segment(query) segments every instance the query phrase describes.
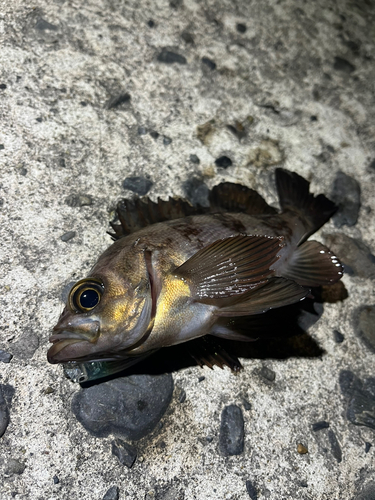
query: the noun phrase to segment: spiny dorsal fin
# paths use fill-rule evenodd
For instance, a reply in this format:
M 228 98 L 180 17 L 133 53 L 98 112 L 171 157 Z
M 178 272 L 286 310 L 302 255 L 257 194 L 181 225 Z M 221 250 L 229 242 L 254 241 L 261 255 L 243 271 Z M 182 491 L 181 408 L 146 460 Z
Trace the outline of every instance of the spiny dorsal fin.
M 278 213 L 275 209 L 267 204 L 265 200 L 255 191 L 239 184 L 227 182 L 215 186 L 209 193 L 210 211 L 213 212 L 238 212 L 245 213 L 249 215 L 272 214 Z

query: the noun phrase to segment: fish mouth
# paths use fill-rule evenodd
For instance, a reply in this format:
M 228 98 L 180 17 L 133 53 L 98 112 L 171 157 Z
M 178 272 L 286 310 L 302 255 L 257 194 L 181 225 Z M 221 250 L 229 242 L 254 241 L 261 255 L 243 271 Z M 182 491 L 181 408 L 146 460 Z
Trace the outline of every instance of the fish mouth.
M 96 343 L 97 339 L 91 335 L 87 332 L 73 332 L 66 330 L 61 330 L 55 327 L 54 330 L 59 332 L 52 335 L 48 340 L 53 344 L 48 351 L 47 355 L 48 361 L 52 364 L 54 364 L 72 360 L 71 358 L 67 359 L 61 354 L 60 355 L 61 351 L 67 347 L 77 343 L 88 342 L 86 343 L 91 344 Z

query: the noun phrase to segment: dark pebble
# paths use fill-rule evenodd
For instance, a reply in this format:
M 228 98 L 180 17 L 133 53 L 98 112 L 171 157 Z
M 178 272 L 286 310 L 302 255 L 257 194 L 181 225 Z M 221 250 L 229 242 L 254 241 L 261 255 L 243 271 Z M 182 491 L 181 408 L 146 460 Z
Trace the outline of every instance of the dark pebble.
M 323 429 L 329 428 L 329 423 L 326 421 L 321 421 L 314 423 L 312 426 L 312 430 L 315 432 L 319 431 Z
M 127 177 L 124 181 L 122 185 L 124 189 L 127 189 L 136 193 L 141 196 L 144 196 L 151 188 L 153 184 L 153 182 L 152 181 L 143 177 L 137 176 L 133 176 L 135 177 Z
M 3 144 L 0 144 L 0 150 L 4 150 L 5 148 Z
M 227 456 L 238 455 L 242 453 L 244 448 L 244 422 L 241 409 L 235 405 L 230 405 L 225 407 L 221 416 L 221 421 L 219 441 L 219 448 L 222 455 Z
M 138 440 L 152 431 L 161 419 L 169 405 L 173 392 L 173 380 L 170 374 L 157 375 L 159 376 L 143 375 L 135 375 L 117 378 L 83 389 L 74 395 L 72 402 L 72 410 L 79 422 L 92 434 L 99 437 L 106 437 L 111 433 L 130 440 Z
M 276 375 L 276 373 L 272 370 L 265 366 L 264 366 L 260 369 L 260 371 L 259 373 L 261 377 L 267 381 L 271 382 L 275 381 Z
M 186 400 L 186 391 L 183 389 L 182 388 L 179 394 L 178 399 L 180 403 L 184 403 Z
M 67 242 L 72 239 L 76 236 L 76 232 L 74 231 L 69 231 L 65 233 L 60 237 L 61 241 L 66 242 Z
M 335 70 L 343 72 L 349 74 L 353 72 L 356 69 L 355 66 L 345 59 L 340 57 L 335 57 L 335 60 L 333 66 Z
M 80 104 L 81 106 L 86 107 L 87 106 L 87 102 L 85 101 L 81 101 Z
M 4 90 L 8 87 L 7 86 L 6 84 L 0 84 L 0 90 Z
M 205 380 L 205 376 L 201 376 L 198 378 L 198 382 L 201 382 Z
M 308 483 L 305 481 L 300 481 L 299 483 L 300 487 L 306 488 L 308 487 Z
M 10 458 L 7 461 L 5 472 L 8 475 L 15 475 L 13 474 L 21 475 L 24 471 L 26 467 L 25 463 L 15 459 Z
M 36 121 L 39 123 L 40 123 L 44 120 L 43 119 L 42 117 L 38 117 L 37 119 L 36 117 Z
M 360 240 L 352 238 L 343 234 L 329 234 L 325 236 L 325 241 L 328 247 L 334 252 L 344 265 L 344 270 L 346 274 L 366 278 L 375 279 L 375 257 L 371 252 L 370 248 L 367 246 Z
M 344 370 L 340 372 L 339 382 L 341 391 L 348 401 L 346 416 L 349 421 L 355 425 L 368 427 L 375 430 L 375 378 L 369 378 L 364 381 L 360 379 L 349 370 Z
M 65 200 L 65 204 L 71 207 L 77 207 L 88 206 L 92 205 L 93 201 L 93 199 L 90 195 L 82 194 L 70 194 Z
M 163 139 L 163 143 L 164 145 L 168 145 L 172 143 L 172 139 L 166 136 L 164 136 Z
M 0 385 L 0 437 L 4 434 L 8 425 L 9 421 L 9 411 L 7 403 L 3 394 L 3 392 L 4 386 Z
M 150 28 L 154 28 L 155 27 L 155 23 L 151 18 L 147 23 Z
M 372 481 L 365 486 L 357 496 L 355 496 L 353 500 L 375 500 L 375 482 L 373 481 Z
M 55 31 L 58 29 L 57 26 L 52 24 L 45 20 L 41 18 L 36 22 L 35 29 L 42 31 L 46 30 Z
M 375 305 L 367 305 L 359 308 L 355 317 L 354 324 L 356 325 L 355 330 L 358 335 L 368 348 L 373 352 L 375 352 Z
M 243 404 L 245 410 L 247 411 L 251 410 L 252 406 L 251 408 L 251 402 L 250 404 L 247 400 L 243 398 L 242 400 L 242 404 Z
M 335 342 L 337 343 L 341 343 L 343 342 L 345 338 L 343 334 L 337 330 L 334 330 L 333 333 Z
M 206 436 L 206 441 L 210 443 L 213 441 L 213 437 L 211 436 Z
M 183 182 L 182 187 L 188 200 L 194 205 L 209 206 L 208 195 L 209 197 L 209 190 L 205 183 L 200 179 L 196 177 L 187 180 Z
M 372 444 L 368 442 L 365 442 L 365 453 L 368 453 L 370 449 L 372 446 Z
M 203 57 L 201 60 L 203 64 L 204 64 L 211 70 L 215 70 L 217 66 L 216 67 L 216 63 L 212 60 L 206 57 Z
M 190 154 L 189 160 L 193 163 L 198 165 L 199 163 L 200 165 L 200 160 L 198 156 L 194 154 Z
M 112 454 L 116 456 L 121 464 L 127 466 L 125 467 L 131 468 L 135 461 L 137 456 L 137 452 L 136 448 L 125 442 L 119 439 L 115 439 L 112 443 Z
M 369 167 L 370 169 L 374 169 L 375 171 L 375 159 L 370 162 Z
M 255 487 L 250 480 L 247 480 L 246 483 L 246 489 L 249 496 L 251 500 L 257 500 L 258 498 L 257 491 Z
M 229 157 L 225 156 L 218 157 L 215 161 L 216 166 L 222 168 L 227 168 L 231 166 L 232 165 L 232 161 Z
M 139 136 L 144 135 L 146 135 L 148 131 L 147 130 L 145 127 L 140 126 L 137 131 Z
M 168 49 L 163 49 L 159 54 L 156 59 L 160 62 L 168 64 L 178 63 L 179 64 L 184 64 L 188 63 L 185 57 L 177 53 L 167 50 Z
M 119 500 L 119 488 L 116 486 L 111 486 L 113 487 L 109 488 L 102 499 L 103 500 Z
M 318 120 L 317 116 L 313 115 L 311 117 L 310 115 L 310 120 L 313 121 L 317 121 Z
M 22 167 L 20 171 L 20 175 L 26 176 L 27 174 L 27 169 L 24 167 Z
M 187 44 L 194 45 L 194 38 L 192 34 L 190 32 L 184 31 L 181 35 L 181 37 Z
M 5 352 L 7 351 L 1 350 L 0 351 L 0 361 L 4 363 L 9 363 L 11 360 L 13 356 L 12 354 Z
M 53 475 L 53 480 L 54 484 L 59 484 L 59 482 L 60 482 L 58 477 L 56 474 L 54 477 Z
M 246 32 L 247 28 L 245 24 L 243 23 L 237 23 L 236 28 L 237 31 L 242 34 Z
M 338 211 L 333 215 L 333 220 L 336 227 L 341 227 L 344 225 L 352 226 L 357 223 L 359 212 L 361 205 L 361 191 L 359 183 L 353 178 L 340 171 L 339 171 L 336 176 L 330 198 L 338 205 Z
M 113 109 L 118 107 L 123 104 L 127 103 L 131 100 L 131 96 L 127 92 L 123 92 L 116 95 L 114 96 L 109 99 L 105 106 L 108 109 Z
M 149 133 L 151 137 L 155 140 L 157 140 L 160 135 L 157 131 L 151 130 Z

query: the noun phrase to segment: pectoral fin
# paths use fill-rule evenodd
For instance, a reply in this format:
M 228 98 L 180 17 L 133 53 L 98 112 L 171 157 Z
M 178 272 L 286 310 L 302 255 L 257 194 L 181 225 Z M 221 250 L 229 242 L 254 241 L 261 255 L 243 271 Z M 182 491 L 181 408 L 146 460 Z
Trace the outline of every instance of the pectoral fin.
M 220 306 L 220 303 L 224 304 L 226 299 L 243 294 L 256 287 L 275 273 L 270 268 L 278 259 L 278 254 L 283 246 L 283 238 L 275 238 L 263 236 L 244 236 L 240 235 L 216 241 L 199 251 L 176 270 L 175 274 L 185 279 L 190 286 L 193 299 L 200 302 L 209 303 Z
M 324 285 L 332 284 L 340 280 L 343 274 L 343 268 L 337 257 L 326 247 L 317 241 L 307 241 L 297 248 L 289 260 L 285 269 L 280 269 L 279 274 L 286 278 L 293 280 L 304 286 L 314 287 Z
M 263 313 L 271 309 L 280 307 L 295 303 L 305 298 L 310 293 L 310 289 L 299 285 L 293 281 L 282 278 L 272 278 L 246 293 L 236 298 L 229 304 L 216 310 L 214 314 L 218 316 L 243 316 Z

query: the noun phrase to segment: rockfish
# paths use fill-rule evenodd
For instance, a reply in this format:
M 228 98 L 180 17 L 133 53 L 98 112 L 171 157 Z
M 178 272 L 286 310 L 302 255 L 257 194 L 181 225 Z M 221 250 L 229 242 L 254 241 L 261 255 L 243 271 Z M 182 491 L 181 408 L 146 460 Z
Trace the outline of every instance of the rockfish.
M 120 224 L 112 224 L 114 242 L 99 258 L 87 277 L 79 281 L 72 287 L 65 307 L 50 339 L 53 345 L 48 352 L 49 363 L 63 363 L 114 362 L 114 371 L 134 363 L 160 348 L 181 343 L 207 335 L 229 339 L 248 341 L 259 336 L 258 328 L 252 330 L 252 321 L 267 311 L 301 301 L 309 295 L 311 287 L 336 283 L 343 276 L 343 267 L 330 250 L 317 241 L 307 240 L 336 212 L 336 206 L 322 194 L 315 197 L 309 190 L 309 182 L 296 174 L 282 169 L 276 169 L 276 183 L 281 209 L 280 214 L 255 191 L 237 184 L 223 183 L 214 187 L 209 196 L 210 207 L 194 207 L 182 199 L 159 200 L 155 203 L 148 199 L 125 200 L 118 204 L 117 211 Z

